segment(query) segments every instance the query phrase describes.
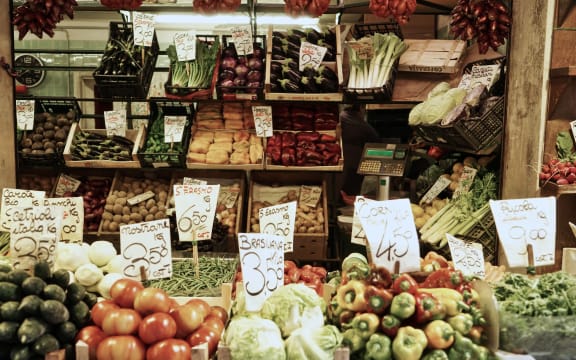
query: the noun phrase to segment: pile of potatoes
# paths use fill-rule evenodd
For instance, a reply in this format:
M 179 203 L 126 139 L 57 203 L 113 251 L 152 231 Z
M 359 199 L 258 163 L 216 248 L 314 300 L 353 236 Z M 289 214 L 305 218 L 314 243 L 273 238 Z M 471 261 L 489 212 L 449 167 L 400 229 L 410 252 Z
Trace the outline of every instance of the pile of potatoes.
M 442 199 L 436 198 L 430 203 L 423 203 L 419 205 L 417 204 L 411 203 L 411 208 L 415 223 L 416 228 L 419 229 L 433 216 L 441 209 L 448 204 L 448 198 Z
M 18 184 L 18 188 L 28 190 L 32 190 L 45 191 L 48 197 L 51 193 L 53 188 L 56 182 L 56 177 L 37 175 L 39 174 L 23 174 L 20 178 Z
M 118 232 L 121 225 L 132 224 L 147 221 L 159 220 L 167 217 L 166 212 L 166 206 L 169 190 L 169 180 L 159 179 L 141 179 L 125 177 L 121 184 L 111 191 L 106 200 L 106 204 L 102 216 L 101 231 L 108 232 Z M 154 197 L 145 200 L 133 205 L 129 204 L 128 200 L 136 196 L 149 191 L 154 192 Z
M 63 151 L 70 128 L 72 124 L 76 119 L 76 111 L 70 110 L 64 114 L 55 114 L 47 112 L 39 113 L 35 114 L 34 125 L 34 129 L 23 136 L 21 142 L 21 152 L 24 154 L 32 154 L 36 155 L 45 154 L 52 154 Z

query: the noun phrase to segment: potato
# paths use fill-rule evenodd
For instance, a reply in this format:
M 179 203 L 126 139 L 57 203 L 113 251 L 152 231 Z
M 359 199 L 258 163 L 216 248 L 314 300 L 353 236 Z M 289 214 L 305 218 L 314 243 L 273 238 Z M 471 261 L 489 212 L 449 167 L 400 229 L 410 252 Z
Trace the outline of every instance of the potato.
M 156 205 L 156 201 L 154 199 L 151 199 L 147 200 L 145 207 L 149 210 L 150 209 Z
M 113 217 L 112 213 L 106 211 L 102 214 L 102 218 L 103 220 L 107 220 L 111 221 L 113 218 Z
M 102 226 L 102 230 L 104 231 L 108 231 L 110 222 L 111 222 L 111 221 L 107 219 L 103 221 Z
M 158 206 L 153 206 L 152 208 L 148 209 L 148 213 L 153 215 L 157 213 L 159 210 Z
M 108 227 L 108 231 L 113 232 L 114 232 L 118 231 L 119 227 L 119 224 L 117 222 L 111 221 Z
M 122 215 L 120 214 L 116 214 L 118 215 L 114 215 L 112 221 L 119 223 L 122 221 Z
M 144 221 L 148 222 L 149 221 L 153 221 L 155 218 L 153 214 L 151 213 L 149 213 L 149 214 L 145 216 Z
M 251 227 L 252 232 L 258 233 L 260 232 L 260 228 L 259 224 L 252 224 Z
M 129 206 L 124 206 L 122 210 L 122 215 L 129 215 L 131 214 L 131 210 Z
M 140 187 L 135 187 L 137 188 L 133 188 L 133 193 L 137 195 L 140 194 L 142 194 L 144 192 L 142 188 Z
M 139 213 L 143 218 L 147 216 L 149 213 L 150 212 L 146 209 L 142 207 L 141 207 L 139 211 Z
M 132 192 L 128 192 L 127 195 L 127 197 L 125 198 L 129 199 L 133 198 L 136 194 L 135 193 L 131 191 Z
M 113 213 L 116 214 L 122 214 L 123 208 L 123 206 L 119 204 L 115 204 L 113 207 Z
M 131 219 L 130 214 L 126 214 L 122 216 L 122 222 L 124 223 L 128 223 L 130 220 Z
M 164 212 L 160 211 L 158 211 L 154 216 L 155 219 L 158 220 L 162 219 L 166 217 Z
M 117 195 L 118 197 L 122 198 L 126 198 L 127 196 L 127 192 L 125 191 L 119 191 Z
M 117 199 L 116 197 L 115 204 L 117 204 L 122 206 L 126 205 L 127 201 L 127 198 L 125 197 L 118 197 Z
M 136 205 L 135 205 L 131 207 L 130 210 L 131 213 L 139 213 L 140 211 L 140 206 Z
M 111 205 L 115 204 L 115 201 L 117 197 L 115 194 L 110 194 L 112 195 L 109 195 L 106 202 L 107 204 L 111 204 Z
M 167 198 L 168 195 L 166 191 L 162 190 L 158 193 L 158 196 L 160 202 L 165 202 Z
M 136 222 L 142 222 L 143 218 L 141 214 L 139 213 L 133 213 L 130 215 L 130 219 L 135 221 Z

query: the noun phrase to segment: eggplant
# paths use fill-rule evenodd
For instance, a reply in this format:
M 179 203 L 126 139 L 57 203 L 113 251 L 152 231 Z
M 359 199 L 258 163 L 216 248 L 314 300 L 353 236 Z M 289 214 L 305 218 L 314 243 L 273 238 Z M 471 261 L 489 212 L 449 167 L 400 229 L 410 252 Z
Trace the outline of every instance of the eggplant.
M 288 37 L 293 36 L 297 36 L 301 38 L 306 38 L 306 34 L 307 35 L 305 31 L 297 29 L 291 29 L 287 31 Z
M 323 32 L 325 41 L 335 46 L 336 42 L 336 34 L 334 29 L 328 29 Z
M 301 73 L 303 77 L 307 77 L 311 78 L 315 76 L 319 75 L 319 74 L 315 68 L 310 64 L 306 64 L 301 72 Z
M 271 74 L 275 74 L 281 76 L 282 71 L 283 67 L 283 63 L 279 61 L 272 61 L 270 65 L 270 70 Z
M 302 76 L 299 71 L 297 71 L 293 69 L 287 65 L 283 65 L 282 70 L 282 76 L 284 79 L 288 79 L 292 81 L 297 84 L 300 83 Z
M 280 87 L 279 83 L 273 82 L 275 83 L 270 83 L 270 91 L 273 93 L 281 92 L 282 90 L 281 85 Z
M 314 77 L 315 82 L 320 91 L 328 93 L 337 92 L 339 87 L 338 82 L 331 79 L 329 79 L 321 75 Z
M 272 48 L 272 55 L 281 55 L 286 56 L 286 52 L 284 50 L 282 46 L 280 46 L 274 45 Z
M 300 36 L 292 34 L 287 37 L 288 42 L 292 43 L 295 45 L 300 46 L 302 41 L 302 39 L 306 39 L 305 35 L 302 35 Z
M 274 54 L 273 52 L 272 56 L 272 60 L 286 60 L 287 58 L 286 56 L 279 54 Z
M 289 79 L 281 79 L 283 80 L 279 80 L 279 82 L 281 89 L 287 92 L 292 92 L 294 93 L 301 92 L 300 86 Z
M 287 42 L 288 41 L 284 38 L 278 37 L 273 37 L 272 40 L 272 45 L 275 46 L 282 46 L 286 44 Z
M 314 44 L 318 44 L 319 42 L 320 41 L 324 39 L 324 34 L 312 28 L 310 28 L 306 30 L 306 37 L 307 41 Z
M 307 77 L 303 76 L 301 79 L 300 84 L 304 92 L 311 93 L 318 93 L 319 91 L 314 78 L 312 77 Z
M 278 31 L 273 31 L 272 36 L 273 34 L 273 38 L 284 38 L 288 35 L 284 32 Z
M 338 83 L 338 76 L 335 71 L 328 67 L 324 65 L 320 65 L 317 70 L 317 74 L 335 82 Z
M 287 42 L 287 43 L 281 46 L 284 51 L 284 53 L 288 54 L 289 51 L 294 51 L 299 53 L 300 51 L 300 46 L 290 42 Z
M 300 49 L 296 50 L 292 48 L 291 48 L 285 53 L 286 57 L 291 58 L 297 61 L 299 61 L 300 55 Z
M 277 73 L 271 72 L 270 75 L 270 83 L 274 83 L 280 79 L 279 75 Z

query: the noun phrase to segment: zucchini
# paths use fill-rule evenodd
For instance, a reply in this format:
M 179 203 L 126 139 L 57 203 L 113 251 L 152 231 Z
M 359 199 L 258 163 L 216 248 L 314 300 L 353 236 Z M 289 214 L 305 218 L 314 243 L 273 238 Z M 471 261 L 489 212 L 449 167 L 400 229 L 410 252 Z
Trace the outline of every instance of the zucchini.
M 57 338 L 53 334 L 47 333 L 40 337 L 32 344 L 32 348 L 33 352 L 39 355 L 45 355 L 49 353 L 57 350 L 60 348 L 60 344 Z
M 14 343 L 18 341 L 17 333 L 19 326 L 20 328 L 20 323 L 12 321 L 2 321 L 0 324 L 0 343 Z
M 17 301 L 8 301 L 3 303 L 0 307 L 0 315 L 3 321 L 8 321 L 21 322 L 24 318 L 23 313 L 18 310 L 20 303 Z
M 54 324 L 59 324 L 69 320 L 70 314 L 68 309 L 62 302 L 55 300 L 50 299 L 42 302 L 40 306 L 40 312 L 42 317 L 47 323 Z
M 21 295 L 21 291 L 19 286 L 11 282 L 0 282 L 0 301 L 17 301 L 20 299 Z
M 41 336 L 47 332 L 48 328 L 48 324 L 41 319 L 34 317 L 29 317 L 24 320 L 18 329 L 17 334 L 18 339 L 21 344 L 29 344 L 37 340 Z
M 26 279 L 22 282 L 21 286 L 23 295 L 38 295 L 42 294 L 43 291 L 47 284 L 46 283 L 43 279 L 39 277 L 34 276 Z
M 62 303 L 66 300 L 66 293 L 63 288 L 62 289 L 59 285 L 53 284 L 49 284 L 44 288 L 42 297 L 46 300 L 54 300 L 58 301 Z

